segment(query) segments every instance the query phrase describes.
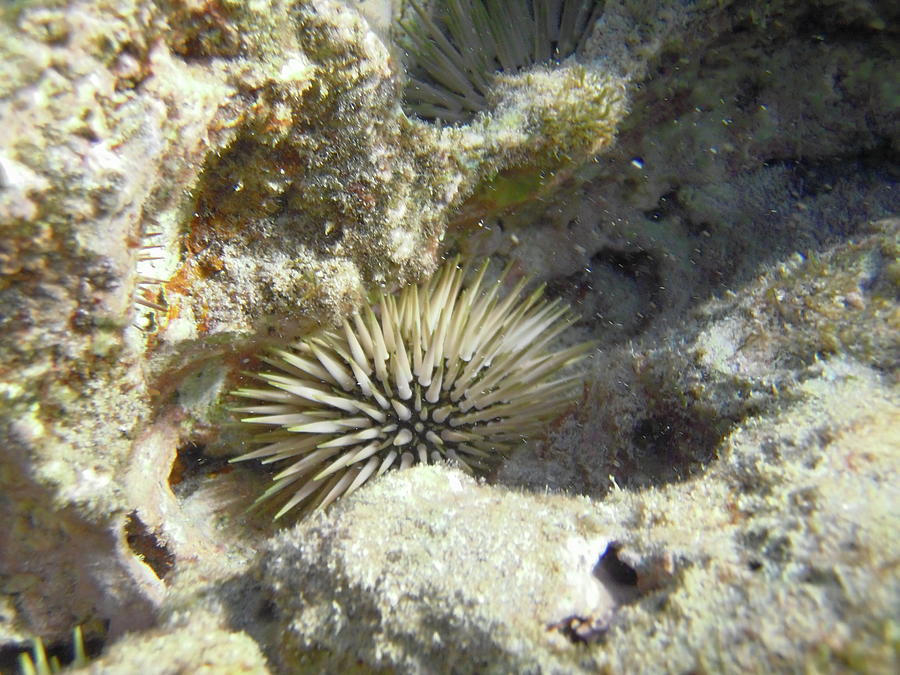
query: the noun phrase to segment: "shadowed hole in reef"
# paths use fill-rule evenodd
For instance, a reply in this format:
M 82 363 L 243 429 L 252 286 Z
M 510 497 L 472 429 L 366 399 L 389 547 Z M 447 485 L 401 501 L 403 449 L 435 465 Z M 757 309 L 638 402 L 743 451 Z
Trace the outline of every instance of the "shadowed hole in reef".
M 716 429 L 693 416 L 688 408 L 681 411 L 657 411 L 657 414 L 642 418 L 635 423 L 632 433 L 632 442 L 639 466 L 634 466 L 632 471 L 623 471 L 622 481 L 636 486 L 647 483 L 657 484 L 683 481 L 702 471 L 716 457 L 716 450 L 724 432 Z
M 281 659 L 277 647 L 283 638 L 280 627 L 284 625 L 285 618 L 281 613 L 270 589 L 263 584 L 254 573 L 236 575 L 217 584 L 218 596 L 223 599 L 223 608 L 226 614 L 226 623 L 232 631 L 243 631 L 256 641 L 272 663 L 276 663 Z
M 638 574 L 632 567 L 620 559 L 618 554 L 621 550 L 621 545 L 616 542 L 611 542 L 598 560 L 593 571 L 594 576 L 604 582 L 608 580 L 618 585 L 629 587 L 636 587 L 638 583 Z
M 222 456 L 207 454 L 208 448 L 204 443 L 193 441 L 184 444 L 178 448 L 168 478 L 170 489 L 183 509 L 201 509 L 191 517 L 214 518 L 218 523 L 220 515 L 243 522 L 249 517 L 258 525 L 269 525 L 274 514 L 273 504 L 254 505 L 254 500 L 271 485 L 272 478 L 279 470 L 267 464 L 258 470 L 248 471 L 246 467 L 228 462 L 233 455 Z
M 618 343 L 638 335 L 646 329 L 660 309 L 659 290 L 662 284 L 657 262 L 649 252 L 642 250 L 619 250 L 607 247 L 594 254 L 585 268 L 571 275 L 554 279 L 548 283 L 547 293 L 549 297 L 560 297 L 575 307 L 581 316 L 578 325 L 592 327 L 604 346 Z
M 592 571 L 592 575 L 601 583 L 609 594 L 612 604 L 588 616 L 572 615 L 548 626 L 548 630 L 557 630 L 571 642 L 577 644 L 593 643 L 602 640 L 612 626 L 619 607 L 636 602 L 646 589 L 639 588 L 639 579 L 637 571 L 618 557 L 621 547 L 617 542 L 610 542 L 605 550 L 600 556 Z
M 197 443 L 190 442 L 178 448 L 176 456 L 168 479 L 170 487 L 175 495 L 180 500 L 186 499 L 202 484 L 203 480 L 221 473 L 229 473 L 232 469 L 227 458 L 211 457 L 205 454 L 205 445 Z
M 161 581 L 175 566 L 175 556 L 168 549 L 146 526 L 136 513 L 132 512 L 128 517 L 125 528 L 126 540 L 133 553 L 150 567 Z

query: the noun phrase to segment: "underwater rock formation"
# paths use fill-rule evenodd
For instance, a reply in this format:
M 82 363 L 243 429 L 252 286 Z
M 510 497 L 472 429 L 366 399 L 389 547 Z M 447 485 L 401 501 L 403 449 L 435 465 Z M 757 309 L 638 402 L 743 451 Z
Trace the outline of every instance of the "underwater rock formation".
M 403 58 L 393 43 L 405 3 L 361 3 L 379 19 L 370 25 L 350 2 L 301 0 L 79 0 L 69 3 L 27 0 L 0 9 L 0 486 L 0 670 L 36 637 L 65 655 L 73 626 L 82 625 L 96 670 L 195 669 L 208 650 L 221 668 L 290 672 L 303 664 L 420 670 L 541 668 L 682 671 L 894 669 L 896 662 L 898 533 L 897 266 L 898 13 L 890 2 L 741 2 L 608 0 L 575 58 L 496 75 L 481 113 L 458 125 L 417 119 L 402 112 Z M 490 485 L 477 484 L 446 467 L 426 467 L 381 478 L 327 511 L 282 532 L 243 510 L 271 479 L 260 467 L 227 464 L 250 447 L 228 411 L 239 371 L 258 369 L 253 354 L 338 322 L 375 290 L 389 292 L 429 276 L 445 253 L 509 264 L 512 280 L 532 274 L 583 315 L 571 340 L 601 342 L 584 369 L 588 384 L 578 405 L 501 466 Z

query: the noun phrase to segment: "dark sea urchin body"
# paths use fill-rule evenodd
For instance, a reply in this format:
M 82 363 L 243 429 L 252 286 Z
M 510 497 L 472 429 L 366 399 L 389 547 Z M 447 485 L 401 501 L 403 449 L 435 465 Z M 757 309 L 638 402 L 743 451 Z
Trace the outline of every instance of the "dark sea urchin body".
M 252 414 L 241 421 L 276 428 L 255 438 L 266 445 L 232 461 L 260 459 L 265 463 L 289 462 L 258 501 L 265 500 L 292 487 L 296 490 L 275 515 L 276 519 L 300 504 L 306 510 L 322 508 L 389 469 L 421 463 L 453 461 L 466 471 L 486 471 L 524 439 L 561 413 L 577 390 L 579 374 L 559 375 L 560 371 L 585 356 L 593 344 L 585 343 L 555 352 L 546 348 L 576 318 L 563 302 L 542 300 L 542 288 L 521 299 L 524 280 L 509 295 L 500 297 L 501 280 L 484 288 L 485 264 L 464 287 L 465 272 L 454 262 L 445 266 L 425 285 L 408 287 L 395 296 L 382 296 L 377 302 L 379 317 L 370 306 L 343 323 L 342 329 L 299 340 L 288 349 L 276 349 L 264 360 L 279 371 L 258 374 L 268 387 L 239 389 L 235 394 L 258 402 L 237 411 Z

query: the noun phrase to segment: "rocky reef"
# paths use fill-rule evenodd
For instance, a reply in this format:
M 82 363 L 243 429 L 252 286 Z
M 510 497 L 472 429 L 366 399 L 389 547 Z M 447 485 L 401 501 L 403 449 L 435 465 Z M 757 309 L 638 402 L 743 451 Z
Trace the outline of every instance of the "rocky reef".
M 481 112 L 456 125 L 404 113 L 405 72 L 414 65 L 397 26 L 414 15 L 410 2 L 315 0 L 19 0 L 0 7 L 0 536 L 0 670 L 6 671 L 37 637 L 65 660 L 74 626 L 82 626 L 94 672 L 710 672 L 896 672 L 900 645 L 900 261 L 898 200 L 900 117 L 900 9 L 887 1 L 606 1 L 576 56 L 496 75 Z M 248 449 L 247 433 L 234 422 L 230 394 L 265 349 L 333 326 L 374 295 L 426 279 L 450 253 L 508 268 L 510 284 L 529 275 L 582 315 L 566 339 L 596 341 L 579 401 L 484 480 L 440 464 L 390 472 L 325 510 L 285 526 L 245 509 L 272 478 L 257 465 L 227 462 Z

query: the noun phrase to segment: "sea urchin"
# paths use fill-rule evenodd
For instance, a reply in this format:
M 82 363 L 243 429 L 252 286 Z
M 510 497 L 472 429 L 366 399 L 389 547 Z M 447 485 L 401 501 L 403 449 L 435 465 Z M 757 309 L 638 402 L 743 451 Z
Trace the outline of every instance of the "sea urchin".
M 519 443 L 561 413 L 577 390 L 579 375 L 559 372 L 584 357 L 593 345 L 587 342 L 554 352 L 547 348 L 576 318 L 564 303 L 542 299 L 543 287 L 520 299 L 526 280 L 521 280 L 505 298 L 500 290 L 508 269 L 495 284 L 483 285 L 487 263 L 464 285 L 465 272 L 455 261 L 446 265 L 424 285 L 407 287 L 396 296 L 383 295 L 371 305 L 343 322 L 342 328 L 300 340 L 287 348 L 274 349 L 262 359 L 278 371 L 255 374 L 267 387 L 238 389 L 235 395 L 255 401 L 253 405 L 238 408 L 245 423 L 275 427 L 255 437 L 264 446 L 231 461 L 259 459 L 266 464 L 291 462 L 273 478 L 274 483 L 256 502 L 265 501 L 293 486 L 294 492 L 277 513 L 276 519 L 301 504 L 304 510 L 323 508 L 388 469 L 449 460 L 468 472 L 488 470 Z
M 603 0 L 444 0 L 436 2 L 433 14 L 428 12 L 420 0 L 410 0 L 411 16 L 399 24 L 406 37 L 405 44 L 411 69 L 405 93 L 405 110 L 427 120 L 440 120 L 451 123 L 465 121 L 486 108 L 495 72 L 513 74 L 534 64 L 562 60 L 581 51 L 590 32 L 603 10 Z

